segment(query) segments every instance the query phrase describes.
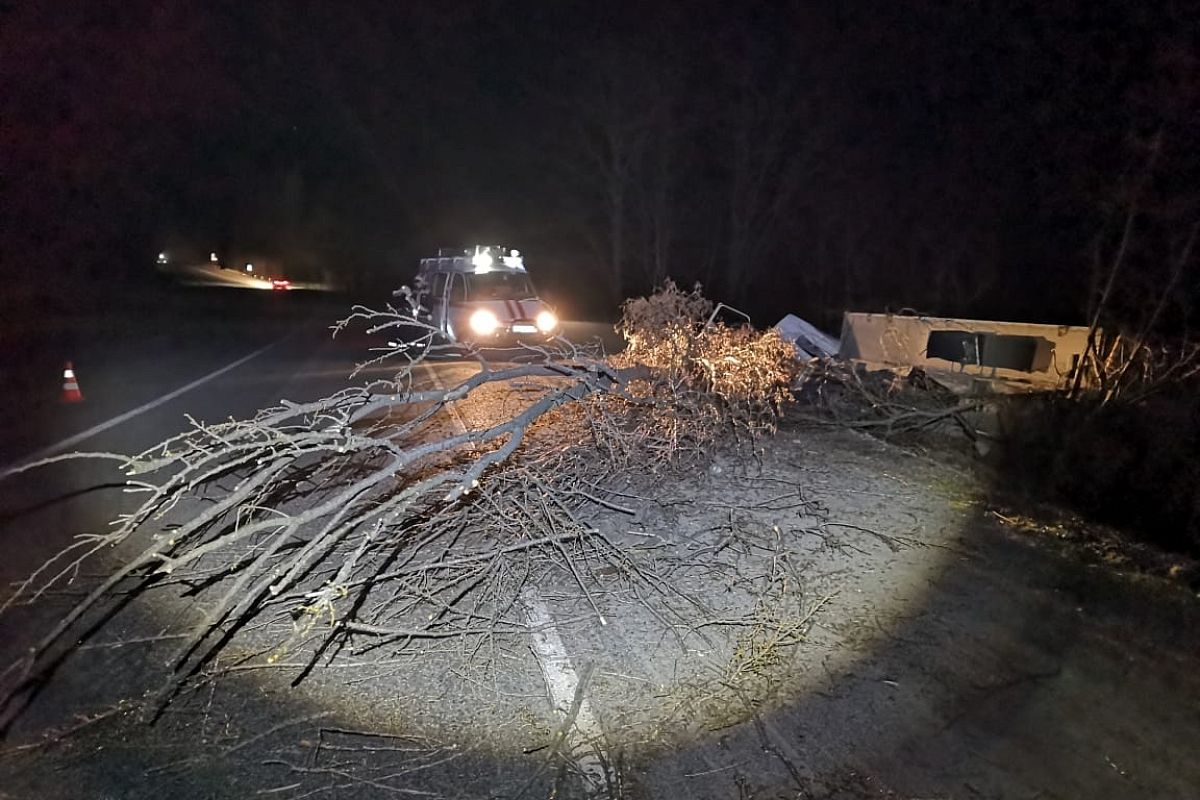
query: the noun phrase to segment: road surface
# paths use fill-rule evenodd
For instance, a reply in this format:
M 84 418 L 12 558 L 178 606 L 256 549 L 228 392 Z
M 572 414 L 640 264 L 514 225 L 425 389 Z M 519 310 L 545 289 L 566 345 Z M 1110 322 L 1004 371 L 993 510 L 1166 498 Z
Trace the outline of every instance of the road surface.
M 575 705 L 580 728 L 598 730 L 594 755 L 577 761 L 590 780 L 566 785 L 589 796 L 644 798 L 831 798 L 1186 797 L 1200 782 L 1200 766 L 1190 756 L 1200 730 L 1196 603 L 1191 594 L 1081 566 L 1059 551 L 1009 534 L 981 507 L 955 471 L 862 438 L 787 426 L 757 461 L 753 475 L 719 459 L 698 493 L 679 488 L 679 516 L 645 521 L 637 536 L 665 539 L 682 531 L 702 561 L 757 524 L 766 540 L 793 532 L 812 560 L 801 567 L 816 623 L 787 667 L 790 681 L 746 719 L 723 723 L 703 692 L 689 694 L 675 679 L 705 654 L 638 637 L 654 621 L 637 617 L 570 629 L 544 624 L 557 613 L 554 598 L 528 597 L 525 613 L 541 632 L 528 643 L 531 657 L 487 685 L 445 691 L 422 711 L 400 701 L 437 688 L 434 676 L 398 672 L 386 682 L 320 677 L 296 689 L 251 673 L 218 694 L 194 698 L 151 728 L 127 718 L 131 708 L 99 698 L 136 697 L 161 666 L 122 658 L 121 636 L 151 638 L 167 622 L 150 618 L 89 642 L 87 668 L 69 662 L 14 728 L 7 750 L 0 750 L 0 798 L 155 797 L 377 797 L 395 794 L 476 797 L 548 796 L 556 777 L 545 773 L 551 705 Z M 38 373 L 7 396 L 0 437 L 4 465 L 67 449 L 131 452 L 151 446 L 186 426 L 185 413 L 206 421 L 246 416 L 281 399 L 310 400 L 340 389 L 366 342 L 355 335 L 332 341 L 324 329 L 337 307 L 263 292 L 232 311 L 222 305 L 191 318 L 95 337 L 78 334 L 40 348 L 24 367 Z M 120 505 L 119 489 L 103 465 L 74 463 L 0 482 L 1 573 L 6 582 L 18 580 L 78 532 L 103 527 Z M 814 528 L 792 515 L 761 527 L 769 503 L 750 502 L 765 476 L 786 476 L 823 507 L 828 526 Z M 37 606 L 0 617 L 1 663 L 7 664 L 45 621 Z M 73 359 L 85 402 L 59 405 L 61 361 Z M 428 379 L 452 383 L 471 367 L 447 361 L 433 366 Z M 836 554 L 827 549 L 839 525 L 884 533 L 848 539 Z M 716 572 L 705 583 L 714 603 L 738 591 Z M 681 518 L 708 504 L 707 530 L 686 529 Z M 497 699 L 486 711 L 467 702 L 483 695 Z M 524 741 L 497 734 L 499 730 L 526 732 Z M 578 327 L 586 339 L 604 328 Z
M 22 470 L 30 463 L 72 452 L 137 453 L 185 429 L 191 419 L 201 422 L 245 418 L 284 399 L 297 402 L 323 398 L 351 384 L 350 373 L 389 338 L 353 328 L 333 337 L 327 327 L 350 307 L 336 298 L 305 296 L 300 293 L 245 293 L 216 290 L 199 294 L 195 317 L 185 321 L 162 315 L 89 336 L 87 331 L 70 331 L 30 349 L 28 360 L 11 359 L 3 366 L 13 378 L 4 397 L 7 412 L 0 421 L 0 474 Z M 104 462 L 72 461 L 6 477 L 0 484 L 0 536 L 7 554 L 0 567 L 0 577 L 10 588 L 85 531 L 102 530 L 122 509 L 121 476 Z M 16 723 L 12 736 L 36 735 L 87 706 L 92 692 L 66 669 L 57 689 L 45 693 Z M 6 666 L 31 639 L 33 628 L 53 622 L 34 608 L 0 622 L 0 658 Z M 477 371 L 477 364 L 450 356 L 430 358 L 418 372 L 418 379 L 432 387 L 452 385 Z M 563 334 L 577 344 L 592 344 L 610 351 L 620 345 L 609 324 L 564 321 Z M 544 657 L 570 677 L 572 668 L 560 640 L 544 647 Z M 64 403 L 62 386 L 69 362 L 83 400 Z M 122 668 L 110 687 L 136 692 L 141 675 Z M 531 355 L 515 348 L 484 352 L 494 364 Z M 370 366 L 358 381 L 393 375 L 391 366 Z M 530 614 L 548 614 L 536 596 L 529 596 Z M 575 684 L 558 685 L 569 705 Z

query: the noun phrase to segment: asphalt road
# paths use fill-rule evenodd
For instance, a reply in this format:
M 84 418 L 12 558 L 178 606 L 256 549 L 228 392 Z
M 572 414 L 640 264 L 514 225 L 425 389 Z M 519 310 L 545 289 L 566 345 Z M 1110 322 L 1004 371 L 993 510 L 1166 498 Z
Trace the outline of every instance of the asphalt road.
M 639 537 L 694 548 L 701 569 L 717 568 L 737 519 L 741 535 L 758 525 L 767 543 L 783 529 L 803 556 L 804 598 L 827 598 L 792 663 L 788 690 L 736 725 L 698 717 L 669 681 L 699 655 L 641 639 L 654 620 L 635 616 L 533 636 L 528 657 L 474 692 L 495 693 L 498 721 L 531 730 L 527 746 L 457 745 L 455 739 L 396 738 L 379 719 L 401 728 L 417 719 L 396 714 L 378 688 L 399 695 L 437 689 L 402 671 L 370 687 L 338 675 L 335 688 L 315 679 L 296 690 L 264 680 L 233 681 L 224 695 L 194 698 L 156 728 L 118 723 L 124 706 L 105 707 L 96 697 L 135 696 L 163 670 L 110 643 L 168 626 L 164 618 L 94 637 L 83 669 L 66 668 L 30 708 L 8 745 L 0 742 L 0 798 L 379 797 L 403 791 L 453 797 L 546 797 L 545 737 L 537 719 L 516 719 L 523 705 L 547 707 L 543 677 L 561 706 L 581 680 L 566 658 L 597 665 L 579 725 L 600 727 L 609 746 L 603 759 L 579 767 L 623 777 L 604 796 L 659 798 L 1191 797 L 1200 773 L 1191 753 L 1199 730 L 1195 598 L 1168 586 L 1111 574 L 1000 526 L 955 471 L 858 437 L 786 428 L 753 466 L 823 505 L 834 529 L 773 512 L 768 496 L 780 490 L 727 469 L 709 474 L 670 508 L 702 517 L 686 530 L 676 517 L 648 521 Z M 185 414 L 206 421 L 245 416 L 285 398 L 302 402 L 337 390 L 370 342 L 359 335 L 331 340 L 324 328 L 345 307 L 327 299 L 254 291 L 125 322 L 115 330 L 73 332 L 2 363 L 9 377 L 0 424 L 0 464 L 67 450 L 131 452 L 151 446 L 188 425 Z M 0 580 L 17 581 L 79 532 L 103 526 L 126 502 L 106 464 L 76 462 L 0 480 Z M 0 670 L 77 590 L 69 583 L 39 606 L 0 616 Z M 458 715 L 462 728 L 475 734 L 493 721 L 467 702 L 465 690 L 438 694 L 429 716 Z M 74 360 L 84 403 L 60 404 L 62 360 Z M 430 377 L 451 383 L 471 368 L 448 360 L 432 366 Z M 738 589 L 718 571 L 704 579 L 714 601 Z M 535 627 L 548 612 L 532 597 L 526 613 Z M 872 530 L 915 543 L 892 550 Z M 638 715 L 641 701 L 653 703 L 660 722 Z M 583 339 L 605 331 L 595 325 L 572 328 Z M 40 739 L 49 730 L 68 731 L 62 738 Z M 851 538 L 831 552 L 838 531 Z
M 248 417 L 285 399 L 298 403 L 323 397 L 347 386 L 356 364 L 373 356 L 372 349 L 386 345 L 387 336 L 353 328 L 332 337 L 329 326 L 348 311 L 351 303 L 339 297 L 305 292 L 255 292 L 212 288 L 194 292 L 176 308 L 142 318 L 124 318 L 115 331 L 111 325 L 66 331 L 0 363 L 0 473 L 34 460 L 74 451 L 138 453 L 187 428 L 190 417 L 201 422 Z M 22 532 L 41 527 L 30 510 L 54 506 L 55 534 L 37 533 L 38 546 L 22 548 L 20 558 L 7 560 L 8 574 L 15 562 L 30 563 L 65 543 L 69 534 L 111 519 L 115 505 L 96 502 L 91 490 L 86 511 L 54 500 L 73 497 L 89 487 L 108 485 L 115 476 L 87 464 L 41 470 L 0 483 L 0 522 L 20 517 Z M 610 324 L 566 321 L 563 334 L 577 343 L 601 341 L 611 349 L 616 344 Z M 469 362 L 442 357 L 428 362 L 422 374 L 451 381 L 473 372 Z M 70 362 L 84 400 L 64 403 L 64 367 Z M 488 360 L 499 361 L 523 355 L 518 351 L 489 351 Z M 362 373 L 367 379 L 395 372 L 390 366 L 375 366 Z
M 75 452 L 132 454 L 143 451 L 188 428 L 191 419 L 203 422 L 248 417 L 283 400 L 301 402 L 321 398 L 360 381 L 394 373 L 392 366 L 373 366 L 351 380 L 350 373 L 389 337 L 353 328 L 333 337 L 327 327 L 350 307 L 338 298 L 299 292 L 277 293 L 212 290 L 192 294 L 193 305 L 183 302 L 180 315 L 160 313 L 98 326 L 94 336 L 85 330 L 68 330 L 26 349 L 23 359 L 10 357 L 1 365 L 7 374 L 0 425 L 0 474 L 20 470 L 33 462 Z M 71 460 L 9 475 L 0 481 L 0 538 L 6 555 L 0 561 L 0 580 L 12 587 L 82 533 L 101 530 L 130 504 L 121 489 L 122 476 L 109 462 Z M 65 669 L 23 714 L 13 730 L 17 739 L 35 738 L 90 706 L 97 666 L 82 674 Z M 62 610 L 51 599 L 0 618 L 0 661 L 8 666 Z M 450 356 L 427 360 L 419 379 L 434 385 L 455 383 L 476 371 L 475 363 Z M 565 321 L 563 334 L 577 343 L 597 342 L 611 349 L 614 345 L 611 325 Z M 154 680 L 125 664 L 104 676 L 105 692 L 137 694 L 140 680 Z M 69 359 L 83 399 L 79 402 L 63 401 L 63 369 Z M 529 355 L 518 350 L 487 351 L 484 356 L 494 364 Z M 132 777 L 114 779 L 105 791 L 137 781 Z M 233 714 L 234 701 L 219 713 Z M 230 774 L 213 780 L 227 785 Z M 267 715 L 284 707 L 256 712 Z
M 370 348 L 384 345 L 386 337 L 352 329 L 333 338 L 327 327 L 349 308 L 349 301 L 301 292 L 247 292 L 223 289 L 200 292 L 210 302 L 192 312 L 186 305 L 153 319 L 126 319 L 119 331 L 104 330 L 95 335 L 84 325 L 1 362 L 0 470 L 36 455 L 78 449 L 137 452 L 186 425 L 186 415 L 209 420 L 245 416 L 282 398 L 298 401 L 316 398 L 345 386 L 356 363 L 370 356 Z M 564 335 L 579 343 L 602 339 L 610 349 L 615 344 L 611 326 L 600 323 L 565 322 Z M 84 402 L 62 403 L 63 371 L 68 361 L 73 366 Z M 487 358 L 499 361 L 521 354 L 517 351 L 491 351 Z M 433 370 L 454 369 L 453 359 L 430 361 Z

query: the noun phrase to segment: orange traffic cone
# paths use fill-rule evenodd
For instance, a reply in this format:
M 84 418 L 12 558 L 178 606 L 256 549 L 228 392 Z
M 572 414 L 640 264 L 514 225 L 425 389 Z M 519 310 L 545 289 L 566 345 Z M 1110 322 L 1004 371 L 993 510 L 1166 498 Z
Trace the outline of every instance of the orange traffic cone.
M 63 388 L 62 402 L 69 403 L 83 402 L 83 396 L 80 390 L 71 362 L 66 362 L 63 374 L 64 383 Z

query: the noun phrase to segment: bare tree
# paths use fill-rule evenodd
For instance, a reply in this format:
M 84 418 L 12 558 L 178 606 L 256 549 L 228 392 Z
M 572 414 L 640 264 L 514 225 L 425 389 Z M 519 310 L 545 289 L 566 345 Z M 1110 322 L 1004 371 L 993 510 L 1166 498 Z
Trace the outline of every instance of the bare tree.
M 625 297 L 634 262 L 645 255 L 636 251 L 647 241 L 655 276 L 660 268 L 664 274 L 670 238 L 672 159 L 672 98 L 668 95 L 654 65 L 624 53 L 597 50 L 588 60 L 589 68 L 569 101 L 557 103 L 568 134 L 555 156 L 558 171 L 565 177 L 569 193 L 580 199 L 586 217 L 596 220 L 588 235 L 605 267 L 608 287 L 615 301 Z
M 1188 324 L 1192 312 L 1187 278 L 1195 272 L 1195 253 L 1200 227 L 1200 209 L 1192 199 L 1165 195 L 1159 187 L 1166 146 L 1161 129 L 1144 141 L 1134 167 L 1118 187 L 1107 224 L 1094 241 L 1089 306 L 1088 348 L 1072 382 L 1071 394 L 1076 397 L 1095 396 L 1101 406 L 1119 399 L 1132 403 L 1167 387 L 1200 375 L 1200 343 Z
M 750 44 L 743 42 L 728 65 L 728 99 L 716 125 L 717 139 L 727 148 L 726 229 L 724 280 L 734 299 L 748 298 L 755 279 L 765 267 L 765 258 L 777 253 L 782 231 L 795 221 L 797 197 L 819 168 L 832 140 L 833 114 L 829 82 L 823 72 L 816 71 L 808 59 L 789 53 L 785 58 L 761 58 Z
M 687 148 L 687 124 L 681 117 L 678 81 L 665 78 L 656 88 L 657 100 L 651 105 L 649 126 L 652 133 L 643 153 L 642 176 L 635 186 L 637 217 L 641 231 L 640 274 L 644 288 L 661 286 L 670 275 L 680 219 L 684 210 L 679 196 L 681 171 Z

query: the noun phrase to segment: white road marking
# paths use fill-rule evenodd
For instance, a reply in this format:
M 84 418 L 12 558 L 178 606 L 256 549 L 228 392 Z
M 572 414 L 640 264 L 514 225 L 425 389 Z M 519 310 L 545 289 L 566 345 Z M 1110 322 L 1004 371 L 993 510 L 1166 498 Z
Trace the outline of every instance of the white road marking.
M 526 619 L 533 631 L 531 635 L 531 649 L 543 674 L 555 710 L 561 715 L 569 713 L 579 689 L 579 677 L 546 605 L 532 587 L 528 587 L 520 593 Z M 579 737 L 569 736 L 568 741 L 583 745 L 578 751 L 565 749 L 578 765 L 590 791 L 604 790 L 607 785 L 605 767 L 597 752 L 602 740 L 602 728 L 585 693 L 582 699 L 573 726 Z
M 456 407 L 454 403 L 447 403 L 446 408 L 452 419 L 460 434 L 465 435 L 470 432 L 463 417 Z M 424 368 L 437 391 L 445 393 L 448 389 L 440 379 L 435 369 L 427 362 L 421 361 L 418 365 Z M 470 449 L 475 450 L 475 443 L 469 443 Z
M 569 713 L 579 689 L 579 677 L 547 606 L 533 587 L 527 587 L 519 594 L 526 619 L 532 630 L 530 647 L 545 680 L 553 707 L 561 716 Z M 571 743 L 584 745 L 577 752 L 568 748 L 564 749 L 580 768 L 590 793 L 604 791 L 608 785 L 604 764 L 598 753 L 601 745 L 603 730 L 585 693 L 582 698 L 574 724 L 578 737 L 568 737 Z M 459 432 L 463 434 L 468 432 L 465 420 L 452 403 L 447 408 Z M 429 364 L 422 362 L 432 383 L 439 391 L 446 392 L 446 387 Z
M 174 399 L 238 367 L 280 343 L 281 338 L 231 363 L 162 396 L 110 419 L 82 432 L 40 450 L 13 464 L 0 468 L 0 475 L 24 464 L 58 454 L 80 443 Z

